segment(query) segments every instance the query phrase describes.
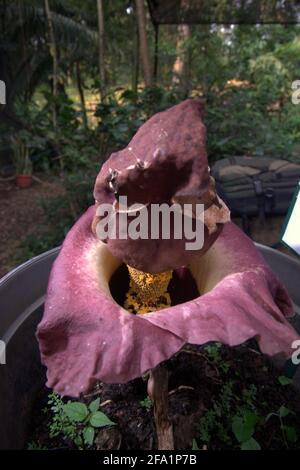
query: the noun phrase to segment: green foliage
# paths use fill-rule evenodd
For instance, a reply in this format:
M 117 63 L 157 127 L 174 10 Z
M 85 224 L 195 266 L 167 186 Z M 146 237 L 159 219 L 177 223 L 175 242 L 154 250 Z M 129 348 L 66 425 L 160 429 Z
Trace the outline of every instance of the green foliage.
M 220 350 L 222 345 L 221 344 L 216 342 L 208 345 L 204 348 L 209 358 L 210 359 L 217 363 L 217 362 L 221 362 L 221 355 Z
M 265 424 L 273 417 L 277 418 L 279 423 L 279 428 L 281 432 L 283 441 L 288 449 L 290 444 L 296 444 L 298 440 L 297 432 L 294 426 L 290 426 L 285 420 L 295 413 L 283 404 L 276 412 L 268 414 L 265 419 L 258 415 L 255 402 L 256 397 L 252 390 L 246 389 L 248 393 L 244 393 L 241 399 L 236 395 L 233 389 L 234 383 L 230 381 L 227 385 L 222 386 L 219 397 L 215 400 L 210 408 L 205 412 L 198 425 L 198 429 L 197 440 L 204 444 L 210 445 L 212 441 L 217 439 L 222 443 L 233 448 L 235 444 L 233 440 L 233 435 L 236 440 L 241 450 L 260 450 L 260 445 L 255 436 L 258 430 L 262 429 Z M 252 401 L 248 400 L 252 395 Z
M 229 364 L 222 360 L 221 352 L 222 344 L 217 342 L 207 345 L 204 349 L 208 357 L 208 359 L 217 365 L 219 369 L 225 373 L 228 372 L 229 368 Z
M 25 130 L 21 130 L 17 135 L 11 136 L 11 145 L 14 165 L 17 174 L 31 174 L 32 168 L 32 164 L 29 153 L 29 147 L 27 143 L 27 134 Z
M 94 428 L 98 428 L 106 426 L 115 424 L 103 413 L 99 411 L 95 411 L 97 412 L 92 413 L 90 417 L 90 423 Z
M 199 438 L 203 443 L 208 444 L 210 443 L 212 436 L 217 436 L 217 438 L 228 445 L 232 444 L 232 439 L 230 433 L 230 423 L 225 421 L 223 417 L 230 416 L 232 405 L 234 399 L 233 382 L 229 381 L 222 386 L 218 398 L 213 403 L 210 409 L 205 412 L 198 425 L 198 433 Z
M 295 428 L 286 424 L 286 418 L 291 415 L 292 415 L 296 414 L 288 408 L 283 404 L 279 408 L 276 412 L 269 413 L 266 418 L 264 422 L 268 422 L 270 418 L 274 417 L 278 419 L 280 424 L 280 428 L 282 433 L 283 440 L 285 444 L 286 448 L 289 448 L 289 444 L 295 444 L 298 440 L 298 436 Z
M 104 2 L 106 45 L 106 67 L 108 95 L 106 101 L 98 104 L 96 114 L 99 124 L 95 129 L 84 129 L 83 115 L 67 95 L 66 88 L 77 83 L 75 64 L 79 63 L 82 76 L 82 91 L 92 90 L 99 93 L 99 74 L 97 60 L 97 2 L 73 0 L 51 2 L 52 19 L 58 52 L 58 94 L 54 98 L 52 92 L 52 59 L 48 42 L 48 33 L 43 0 L 33 2 L 7 2 L 0 7 L 3 38 L 0 42 L 0 61 L 7 86 L 8 103 L 4 112 L 9 114 L 14 133 L 21 126 L 29 132 L 31 141 L 37 138 L 41 141 L 29 151 L 35 169 L 47 171 L 52 167 L 72 171 L 85 167 L 101 153 L 101 160 L 112 150 L 127 145 L 134 132 L 150 115 L 175 103 L 182 98 L 175 84 L 174 64 L 177 58 L 188 59 L 188 86 L 191 94 L 204 97 L 207 103 L 205 120 L 208 128 L 208 153 L 211 161 L 230 155 L 243 153 L 284 157 L 299 161 L 300 116 L 298 108 L 290 103 L 291 82 L 298 78 L 300 41 L 299 36 L 299 25 L 207 25 L 191 25 L 188 38 L 179 45 L 177 25 L 170 25 L 160 28 L 157 87 L 140 89 L 135 93 L 130 87 L 136 73 L 135 38 L 136 19 L 133 1 Z M 226 1 L 215 0 L 214 15 L 220 18 L 232 13 Z M 148 24 L 148 35 L 151 49 L 155 46 L 152 31 Z M 57 117 L 57 128 L 53 128 L 52 117 L 55 108 Z M 36 90 L 42 97 L 42 104 L 38 102 Z M 263 14 L 270 11 L 266 5 Z M 285 13 L 290 9 L 285 5 Z
M 175 85 L 173 66 L 176 59 L 189 56 L 190 95 L 203 97 L 206 102 L 204 116 L 208 138 L 208 155 L 210 163 L 223 157 L 244 154 L 285 158 L 300 162 L 300 108 L 291 103 L 291 82 L 298 78 L 300 41 L 299 26 L 265 25 L 250 26 L 240 25 L 229 26 L 213 25 L 190 26 L 190 36 L 179 46 L 177 25 L 164 26 L 160 31 L 157 87 L 145 88 L 139 87 L 137 93 L 133 89 L 135 35 L 131 34 L 135 27 L 134 1 L 126 4 L 120 0 L 105 3 L 105 27 L 107 43 L 106 68 L 108 82 L 107 99 L 97 104 L 94 117 L 89 111 L 88 126 L 84 122 L 83 115 L 74 99 L 79 98 L 75 64 L 80 63 L 83 91 L 93 92 L 93 100 L 99 99 L 99 74 L 96 55 L 94 51 L 97 23 L 97 3 L 89 0 L 83 3 L 78 0 L 56 1 L 51 3 L 55 35 L 58 46 L 58 94 L 54 98 L 52 91 L 52 59 L 50 55 L 43 0 L 37 0 L 31 5 L 11 1 L 2 12 L 5 41 L 0 43 L 0 62 L 5 65 L 3 78 L 8 84 L 8 105 L 0 111 L 10 116 L 0 122 L 1 150 L 11 154 L 18 170 L 39 171 L 63 175 L 68 195 L 43 203 L 47 225 L 40 227 L 22 243 L 16 257 L 16 262 L 20 262 L 61 243 L 70 226 L 92 201 L 92 184 L 101 164 L 112 151 L 126 146 L 140 125 L 154 113 L 165 109 L 181 100 L 182 96 Z M 26 49 L 20 48 L 24 32 L 26 36 Z M 222 11 L 225 2 L 216 0 L 217 7 Z M 150 45 L 153 49 L 153 36 L 149 28 Z M 56 127 L 53 123 L 53 110 L 56 110 Z M 73 100 L 68 88 L 75 89 Z M 74 189 L 69 183 L 77 178 Z
M 218 393 L 214 394 L 214 398 L 202 416 L 197 426 L 196 443 L 199 447 L 206 446 L 210 448 L 238 448 L 242 450 L 260 450 L 260 440 L 266 426 L 271 418 L 275 420 L 272 424 L 274 428 L 273 434 L 280 443 L 284 443 L 286 448 L 295 447 L 298 441 L 298 435 L 291 419 L 296 414 L 284 404 L 280 406 L 276 412 L 269 413 L 265 418 L 264 407 L 269 411 L 269 404 L 259 401 L 258 387 L 252 383 L 244 386 L 241 391 L 238 376 L 232 373 L 229 381 L 227 375 L 230 365 L 227 361 L 222 345 L 218 343 L 209 343 L 203 350 L 208 362 L 218 371 L 217 380 L 222 379 L 219 383 Z M 278 382 L 283 386 L 287 386 L 291 383 L 289 379 L 283 376 L 278 376 Z
M 95 430 L 102 427 L 115 425 L 103 412 L 99 411 L 100 401 L 98 397 L 87 406 L 85 403 L 70 400 L 66 403 L 55 393 L 51 393 L 49 396 L 48 405 L 52 413 L 52 420 L 49 429 L 51 438 L 61 435 L 66 439 L 70 439 L 78 449 L 93 447 L 95 436 Z
M 266 107 L 277 100 L 281 99 L 290 83 L 289 82 L 289 74 L 282 61 L 281 61 L 271 53 L 261 55 L 257 58 L 250 60 L 249 67 L 250 77 L 255 84 L 255 93 L 257 100 L 257 104 L 262 108 Z
M 261 448 L 258 442 L 252 437 L 246 441 L 242 442 L 241 445 L 241 450 L 261 450 Z
M 256 427 L 261 421 L 255 410 L 255 403 L 256 395 L 250 383 L 249 389 L 244 389 L 243 397 L 238 397 L 235 387 L 234 381 L 229 381 L 222 386 L 218 397 L 214 400 L 212 405 L 205 413 L 201 419 L 198 426 L 198 439 L 205 444 L 210 444 L 211 440 L 216 438 L 227 446 L 233 447 L 234 444 L 233 437 L 237 440 L 241 449 L 260 449 L 259 445 L 254 437 Z
M 192 450 L 200 450 L 197 443 L 196 439 L 193 439 L 192 444 Z
M 294 159 L 300 161 L 299 153 L 294 156 L 299 136 L 299 113 L 294 105 L 290 103 L 285 104 L 280 114 L 272 113 L 262 105 L 263 98 L 256 97 L 259 91 L 250 89 L 246 90 L 233 88 L 225 91 L 220 95 L 211 94 L 208 98 L 206 121 L 208 128 L 208 151 L 211 159 L 216 160 L 226 156 L 247 154 L 258 156 L 263 155 L 271 157 Z
M 88 167 L 99 158 L 99 149 L 100 143 L 97 135 L 92 129 L 87 129 L 82 125 L 81 116 L 81 112 L 77 111 L 73 102 L 65 93 L 61 93 L 54 99 L 51 93 L 45 90 L 43 94 L 45 104 L 43 106 L 32 104 L 25 109 L 23 106 L 17 106 L 16 113 L 21 122 L 31 121 L 28 129 L 19 131 L 18 134 L 30 150 L 32 162 L 35 170 L 49 171 L 49 169 L 57 170 L 67 172 L 72 172 Z M 57 114 L 57 118 L 56 127 L 53 126 L 53 107 L 55 106 Z M 15 130 L 11 127 L 8 132 L 14 136 Z
M 283 433 L 284 433 L 286 438 L 288 442 L 294 444 L 297 442 L 298 438 L 297 433 L 294 427 L 290 426 L 283 425 L 282 428 Z
M 289 385 L 293 383 L 293 380 L 285 376 L 279 376 L 278 379 L 279 383 L 284 386 Z
M 43 0 L 36 0 L 32 2 L 23 2 L 13 1 L 0 3 L 1 27 L 3 34 L 0 40 L 1 79 L 5 80 L 7 86 L 8 104 L 9 108 L 13 108 L 16 100 L 27 100 L 41 82 L 47 82 L 52 66 L 52 62 L 48 42 L 48 29 Z M 83 60 L 87 50 L 91 51 L 95 47 L 97 39 L 96 32 L 91 30 L 87 25 L 72 18 L 73 14 L 70 10 L 59 8 L 60 1 L 51 4 L 52 12 L 52 21 L 56 40 L 60 47 L 61 62 L 59 72 L 61 78 L 64 67 L 79 59 Z M 87 61 L 94 55 L 90 53 Z
M 152 408 L 153 404 L 151 399 L 149 398 L 151 397 L 146 397 L 146 398 L 141 401 L 140 400 L 140 405 L 146 409 L 148 411 Z
M 178 102 L 178 98 L 176 97 L 175 93 L 166 91 L 159 87 L 153 87 L 140 90 L 136 93 L 129 89 L 124 90 L 119 97 L 114 93 L 109 95 L 105 103 L 99 103 L 94 116 L 99 117 L 99 131 L 103 137 L 103 145 L 109 145 L 115 148 L 120 148 L 126 146 L 129 142 L 131 138 L 137 130 L 150 116 L 156 112 L 161 111 Z
M 254 415 L 256 395 L 257 390 L 253 383 L 243 389 L 240 399 L 235 389 L 235 384 L 234 380 L 228 380 L 221 388 L 219 394 L 209 410 L 206 411 L 200 422 L 198 427 L 200 440 L 207 444 L 209 444 L 213 436 L 215 436 L 227 445 L 232 445 L 232 424 L 231 417 L 235 411 L 241 416 L 249 416 L 252 412 Z M 218 370 L 226 376 L 230 368 L 230 364 L 226 361 L 222 355 L 222 344 L 217 342 L 205 346 L 204 350 L 208 360 L 216 366 Z
M 36 450 L 38 451 L 43 450 L 47 450 L 46 448 L 42 446 L 37 442 L 33 441 L 28 444 L 27 450 Z
M 242 450 L 259 450 L 260 446 L 253 436 L 255 432 L 255 427 L 259 420 L 258 416 L 253 412 L 248 410 L 244 410 L 240 415 L 234 415 L 232 422 L 232 429 L 233 433 L 240 444 Z
M 286 28 L 279 25 L 265 25 L 263 26 L 235 26 L 232 30 L 225 29 L 221 36 L 223 36 L 221 53 L 215 51 L 218 61 L 223 61 L 225 74 L 221 74 L 220 79 L 216 77 L 207 90 L 206 122 L 208 127 L 208 152 L 211 160 L 217 160 L 225 156 L 246 154 L 253 155 L 263 155 L 273 157 L 286 158 L 300 162 L 298 140 L 299 142 L 299 108 L 291 103 L 291 83 L 297 76 L 297 61 L 299 46 L 299 26 Z M 230 84 L 226 80 L 232 80 L 237 83 Z M 197 60 L 201 61 L 201 53 Z
M 85 404 L 84 404 L 80 402 L 68 402 L 65 406 L 64 404 L 63 411 L 64 413 L 70 421 L 79 422 L 83 422 L 87 416 L 88 414 L 88 410 Z
M 278 413 L 281 418 L 283 418 L 287 416 L 293 412 L 283 405 L 279 408 Z
M 51 438 L 53 438 L 61 434 L 67 439 L 69 439 L 74 442 L 76 446 L 80 448 L 83 444 L 81 436 L 77 434 L 76 425 L 69 419 L 64 411 L 64 407 L 65 405 L 62 399 L 55 393 L 50 393 L 48 401 L 48 406 L 52 413 L 52 420 L 49 425 L 49 434 Z M 48 410 L 46 408 L 45 412 Z
M 248 409 L 255 409 L 255 403 L 257 395 L 257 387 L 253 384 L 249 384 L 249 386 L 248 387 L 243 389 L 242 394 L 242 398 L 245 405 Z

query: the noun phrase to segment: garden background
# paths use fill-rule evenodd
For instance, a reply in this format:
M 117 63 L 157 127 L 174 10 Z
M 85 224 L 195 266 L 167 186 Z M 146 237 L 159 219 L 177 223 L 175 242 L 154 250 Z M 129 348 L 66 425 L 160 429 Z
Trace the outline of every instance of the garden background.
M 208 149 L 209 165 L 226 156 L 247 155 L 277 157 L 300 163 L 300 107 L 292 103 L 292 82 L 300 78 L 300 27 L 296 24 L 244 24 L 222 23 L 229 4 L 239 3 L 214 0 L 214 19 L 206 24 L 163 24 L 158 28 L 151 15 L 151 2 L 119 0 L 30 0 L 16 1 L 0 0 L 0 79 L 6 83 L 6 104 L 0 107 L 0 277 L 14 266 L 61 243 L 69 228 L 88 205 L 93 203 L 92 190 L 95 178 L 103 161 L 115 150 L 124 147 L 141 124 L 154 113 L 170 106 L 189 96 L 200 96 L 205 106 L 205 122 L 208 132 Z M 26 190 L 15 187 L 15 173 L 33 173 L 33 185 Z M 269 16 L 273 1 L 260 1 L 260 12 Z M 192 0 L 183 0 L 181 5 L 188 7 Z

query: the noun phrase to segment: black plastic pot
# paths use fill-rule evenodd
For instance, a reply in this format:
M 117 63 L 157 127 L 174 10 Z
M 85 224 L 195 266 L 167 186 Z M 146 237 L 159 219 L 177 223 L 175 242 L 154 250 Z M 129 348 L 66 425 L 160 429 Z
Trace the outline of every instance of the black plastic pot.
M 0 280 L 0 338 L 6 342 L 6 365 L 0 365 L 0 449 L 20 449 L 25 447 L 27 428 L 33 402 L 37 393 L 45 382 L 45 371 L 40 362 L 39 353 L 35 333 L 36 327 L 42 315 L 44 299 L 48 281 L 49 274 L 52 264 L 58 253 L 59 247 L 30 260 L 12 271 Z M 300 332 L 300 291 L 299 287 L 300 271 L 300 263 L 296 260 L 270 248 L 258 244 L 258 247 L 274 271 L 286 286 L 295 304 L 295 309 L 298 314 L 296 318 L 295 325 Z
M 33 402 L 38 391 L 45 382 L 45 371 L 40 362 L 38 347 L 35 335 L 36 327 L 42 316 L 44 299 L 51 267 L 60 249 L 56 248 L 32 259 L 18 267 L 5 276 L 0 281 L 0 337 L 6 344 L 6 365 L 0 364 L 0 449 L 20 449 L 24 447 L 26 439 L 26 432 Z

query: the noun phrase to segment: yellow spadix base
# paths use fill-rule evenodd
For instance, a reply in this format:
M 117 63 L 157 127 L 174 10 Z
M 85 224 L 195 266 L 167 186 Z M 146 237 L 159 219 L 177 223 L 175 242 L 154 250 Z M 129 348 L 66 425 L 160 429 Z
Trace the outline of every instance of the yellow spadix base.
M 141 271 L 127 265 L 130 278 L 130 284 L 128 293 L 126 295 L 126 299 L 123 307 L 130 312 L 136 314 L 143 314 L 169 307 L 171 304 L 171 299 L 167 289 L 172 276 L 172 271 L 168 271 L 160 274 L 152 274 Z

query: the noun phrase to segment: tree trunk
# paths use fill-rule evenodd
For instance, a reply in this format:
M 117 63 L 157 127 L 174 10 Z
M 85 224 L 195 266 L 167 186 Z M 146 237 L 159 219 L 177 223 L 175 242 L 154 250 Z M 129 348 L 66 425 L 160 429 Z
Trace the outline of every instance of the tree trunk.
M 99 66 L 100 86 L 101 100 L 105 100 L 106 90 L 106 84 L 105 67 L 105 63 L 104 59 L 105 55 L 104 46 L 105 48 L 104 41 L 104 17 L 103 0 L 97 0 L 98 22 L 98 30 L 99 52 L 99 56 L 98 58 Z
M 80 64 L 78 60 L 76 63 L 76 74 L 77 86 L 80 98 L 82 112 L 84 128 L 86 129 L 88 128 L 88 124 L 87 117 L 85 101 L 84 90 L 82 84 L 80 68 Z
M 158 58 L 159 44 L 158 46 L 159 38 L 159 26 L 157 23 L 155 26 L 155 43 L 154 58 L 154 62 L 153 81 L 155 85 L 157 85 L 158 73 Z
M 149 49 L 147 40 L 146 23 L 146 14 L 145 9 L 144 0 L 136 0 L 136 10 L 138 26 L 139 34 L 140 50 L 141 60 L 143 65 L 144 79 L 146 86 L 152 86 L 152 75 Z
M 25 69 L 26 81 L 26 86 L 24 95 L 25 99 L 25 103 L 29 101 L 30 91 L 30 82 L 29 63 L 27 53 L 27 40 L 25 36 L 24 20 L 23 15 L 23 7 L 24 7 L 19 0 L 18 2 L 18 6 L 19 18 L 21 26 L 22 44 L 22 57 Z
M 52 91 L 54 99 L 57 97 L 58 72 L 57 59 L 57 51 L 55 38 L 52 19 L 51 12 L 48 0 L 45 0 L 45 9 L 47 20 L 48 25 L 49 47 L 50 53 L 52 57 L 53 61 L 53 72 L 52 87 Z M 57 126 L 57 116 L 56 103 L 54 103 L 53 110 L 53 126 L 55 130 Z
M 187 42 L 190 38 L 191 33 L 190 30 L 190 26 L 186 24 L 180 24 L 177 28 L 177 43 L 176 48 L 177 52 L 177 56 L 173 66 L 173 77 L 172 81 L 174 85 L 178 85 L 182 91 L 184 95 L 187 95 L 190 89 L 190 48 Z
M 138 27 L 136 23 L 133 25 L 133 29 L 135 33 L 134 40 L 134 44 L 132 58 L 132 89 L 136 94 L 138 90 L 139 70 L 139 40 Z
M 168 371 L 166 367 L 160 365 L 150 371 L 150 374 L 147 387 L 149 396 L 153 402 L 154 408 L 154 414 L 157 436 L 158 446 L 158 450 L 174 450 L 174 442 L 173 427 L 168 415 Z

